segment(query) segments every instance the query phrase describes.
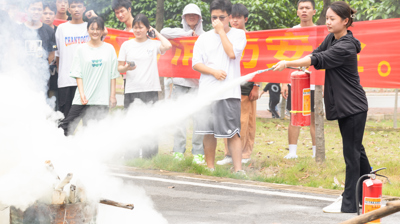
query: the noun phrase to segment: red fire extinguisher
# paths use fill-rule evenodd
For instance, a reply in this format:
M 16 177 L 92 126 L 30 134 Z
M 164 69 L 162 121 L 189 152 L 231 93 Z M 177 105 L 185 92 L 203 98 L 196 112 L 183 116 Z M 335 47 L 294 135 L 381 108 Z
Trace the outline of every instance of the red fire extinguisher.
M 356 190 L 356 200 L 357 212 L 360 216 L 359 205 L 358 192 L 360 180 L 364 179 L 366 177 L 370 177 L 370 178 L 363 181 L 362 207 L 362 214 L 364 214 L 378 209 L 381 208 L 382 202 L 382 190 L 383 182 L 378 179 L 375 177 L 379 176 L 387 178 L 389 182 L 390 182 L 388 178 L 385 176 L 378 174 L 377 173 L 377 172 L 387 168 L 381 168 L 376 170 L 372 171 L 368 174 L 361 176 L 357 183 Z M 376 219 L 376 220 L 367 223 L 380 223 L 380 219 Z
M 290 110 L 291 116 L 291 125 L 296 126 L 310 126 L 311 106 L 311 102 L 310 79 L 310 73 L 304 69 L 303 71 L 296 71 L 291 74 L 291 112 Z

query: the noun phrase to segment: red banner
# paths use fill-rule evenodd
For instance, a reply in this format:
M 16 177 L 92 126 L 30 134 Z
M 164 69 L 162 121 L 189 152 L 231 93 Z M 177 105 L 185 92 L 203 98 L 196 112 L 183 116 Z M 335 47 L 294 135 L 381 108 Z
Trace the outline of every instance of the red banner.
M 361 80 L 361 84 L 365 87 L 396 88 L 400 88 L 400 48 L 399 44 L 400 28 L 400 19 L 387 19 L 385 20 L 379 20 L 359 22 L 354 23 L 354 27 L 350 28 L 355 36 L 362 44 L 362 52 L 358 55 L 359 61 L 359 72 Z M 311 53 L 324 39 L 329 34 L 325 26 L 318 26 L 314 27 L 271 30 L 250 32 L 246 33 L 247 37 L 247 45 L 243 53 L 241 63 L 242 75 L 250 73 L 254 71 L 268 68 L 281 60 L 295 60 L 303 57 Z M 192 60 L 193 48 L 196 38 L 191 36 L 190 38 L 179 38 L 170 40 L 173 46 L 165 55 L 161 56 L 158 63 L 160 76 L 167 77 L 199 78 L 200 74 L 192 69 Z M 124 41 L 133 38 L 133 33 L 108 28 L 106 42 L 111 43 L 115 48 L 118 54 L 120 47 Z M 283 83 L 289 83 L 289 70 L 282 72 L 266 72 L 256 76 L 252 81 Z M 324 72 L 315 70 L 311 67 L 312 75 L 311 82 L 319 85 L 324 83 Z M 63 21 L 56 21 L 57 25 Z

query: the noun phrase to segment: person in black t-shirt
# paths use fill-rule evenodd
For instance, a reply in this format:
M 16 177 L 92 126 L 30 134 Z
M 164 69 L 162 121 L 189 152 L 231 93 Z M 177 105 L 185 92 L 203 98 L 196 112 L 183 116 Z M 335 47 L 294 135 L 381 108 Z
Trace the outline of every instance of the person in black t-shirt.
M 327 120 L 338 120 L 338 124 L 342 139 L 344 160 L 346 167 L 345 188 L 343 194 L 332 204 L 323 209 L 324 212 L 335 213 L 356 213 L 359 209 L 359 205 L 356 201 L 356 196 L 357 180 L 364 175 L 371 173 L 371 167 L 363 143 L 362 145 L 366 122 L 368 109 L 368 103 L 365 91 L 360 83 L 360 76 L 358 70 L 358 55 L 362 49 L 360 41 L 354 37 L 352 31 L 347 29 L 352 25 L 355 16 L 356 10 L 352 9 L 349 4 L 343 1 L 336 1 L 329 6 L 326 13 L 326 23 L 329 33 L 319 47 L 309 55 L 297 60 L 291 61 L 281 61 L 274 65 L 274 71 L 281 71 L 288 67 L 307 67 L 312 65 L 316 69 L 325 69 L 325 87 L 324 92 L 325 112 Z M 358 186 L 358 197 L 361 198 L 362 192 L 362 186 Z
M 57 50 L 54 31 L 51 27 L 41 22 L 43 11 L 43 4 L 42 0 L 28 0 L 25 6 L 25 10 L 27 14 L 27 21 L 21 25 L 21 35 L 24 42 L 25 52 L 28 57 L 29 61 L 32 65 L 32 73 L 36 75 L 38 79 L 43 79 L 38 81 L 48 82 L 50 75 L 45 74 L 39 75 L 44 72 L 41 70 L 43 67 L 52 63 L 55 57 L 55 50 Z
M 55 110 L 58 110 L 58 86 L 57 82 L 58 78 L 58 73 L 57 69 L 56 62 L 54 59 L 50 64 L 50 75 L 49 86 L 48 97 L 51 98 L 51 97 L 55 97 L 56 101 Z M 57 29 L 57 26 L 53 25 L 57 11 L 57 8 L 55 3 L 45 3 L 43 6 L 44 10 L 42 15 L 42 19 L 41 19 L 43 23 L 51 27 L 54 31 L 54 36 Z
M 25 41 L 25 49 L 30 55 L 35 56 L 41 58 L 47 58 L 50 64 L 54 60 L 56 47 L 55 40 L 54 30 L 47 25 L 42 23 L 41 19 L 43 11 L 43 5 L 42 0 L 29 0 L 26 5 L 27 20 L 22 26 L 22 36 Z
M 269 91 L 270 96 L 269 100 L 269 104 L 270 112 L 272 113 L 272 117 L 275 118 L 281 118 L 276 110 L 276 106 L 280 101 L 280 96 L 281 88 L 279 83 L 268 83 L 263 90 L 259 97 L 261 98 L 261 96 L 265 93 Z

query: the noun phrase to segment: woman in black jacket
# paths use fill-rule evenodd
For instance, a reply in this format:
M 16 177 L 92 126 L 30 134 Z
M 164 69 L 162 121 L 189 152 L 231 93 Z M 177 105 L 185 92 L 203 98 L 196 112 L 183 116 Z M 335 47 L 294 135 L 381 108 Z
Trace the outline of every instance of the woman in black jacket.
M 356 183 L 360 176 L 369 173 L 371 169 L 362 141 L 366 122 L 368 108 L 368 104 L 365 92 L 360 84 L 360 80 L 358 72 L 357 55 L 361 50 L 361 44 L 347 28 L 352 25 L 356 11 L 352 9 L 347 3 L 341 1 L 334 2 L 329 7 L 326 14 L 326 24 L 330 33 L 319 47 L 310 55 L 298 60 L 292 61 L 281 61 L 275 65 L 274 71 L 281 71 L 287 67 L 307 67 L 312 65 L 317 69 L 326 69 L 325 76 L 325 84 L 324 97 L 326 116 L 328 120 L 338 120 L 343 143 L 343 152 L 346 165 L 346 172 L 345 189 L 341 197 L 333 204 L 323 209 L 324 212 L 336 212 L 353 213 L 357 212 L 358 206 L 355 199 Z

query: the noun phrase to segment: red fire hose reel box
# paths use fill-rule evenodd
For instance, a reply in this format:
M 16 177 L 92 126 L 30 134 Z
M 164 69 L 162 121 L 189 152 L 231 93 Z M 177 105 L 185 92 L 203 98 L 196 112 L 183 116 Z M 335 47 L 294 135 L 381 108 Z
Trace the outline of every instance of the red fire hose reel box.
M 303 71 L 296 71 L 291 74 L 291 112 L 290 110 L 291 116 L 291 125 L 296 126 L 310 126 L 311 108 L 311 100 L 310 79 L 310 75 Z

